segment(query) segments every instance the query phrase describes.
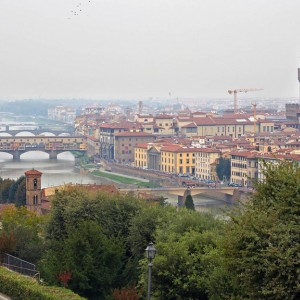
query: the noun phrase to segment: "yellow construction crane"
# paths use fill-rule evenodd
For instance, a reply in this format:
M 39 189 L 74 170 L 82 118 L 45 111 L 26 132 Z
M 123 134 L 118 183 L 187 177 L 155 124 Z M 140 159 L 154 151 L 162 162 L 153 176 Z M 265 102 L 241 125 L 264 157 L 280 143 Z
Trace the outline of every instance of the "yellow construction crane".
M 234 112 L 236 115 L 237 111 L 237 93 L 243 92 L 245 93 L 255 91 L 259 91 L 264 89 L 258 88 L 253 88 L 251 89 L 240 89 L 228 90 L 228 93 L 231 94 L 233 93 L 234 95 Z

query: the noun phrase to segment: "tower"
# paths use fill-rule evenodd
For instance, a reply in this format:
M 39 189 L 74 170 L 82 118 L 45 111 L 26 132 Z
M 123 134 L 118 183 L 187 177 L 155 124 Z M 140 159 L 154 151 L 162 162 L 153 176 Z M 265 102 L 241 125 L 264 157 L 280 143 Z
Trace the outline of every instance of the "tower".
M 33 211 L 39 214 L 41 213 L 41 202 L 42 194 L 41 183 L 41 179 L 42 173 L 34 169 L 25 172 L 26 182 L 26 206 L 28 210 Z

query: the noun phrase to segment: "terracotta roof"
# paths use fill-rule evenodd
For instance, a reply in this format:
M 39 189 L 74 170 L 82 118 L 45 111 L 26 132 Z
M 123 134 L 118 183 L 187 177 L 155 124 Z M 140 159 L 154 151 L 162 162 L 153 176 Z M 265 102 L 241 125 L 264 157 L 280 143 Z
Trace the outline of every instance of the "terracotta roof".
M 152 137 L 156 137 L 153 134 L 145 132 L 135 132 L 125 131 L 127 132 L 115 133 L 115 137 L 149 137 L 147 136 Z
M 25 172 L 24 171 L 25 175 L 40 175 L 43 173 L 37 170 L 33 169 L 31 170 L 29 170 Z
M 195 148 L 196 151 L 194 152 L 203 153 L 221 153 L 221 151 L 215 148 Z
M 195 123 L 199 126 L 204 125 L 235 125 L 254 124 L 249 119 L 241 117 L 242 118 L 229 118 L 205 117 L 201 117 L 199 118 L 195 118 L 193 119 Z
M 89 139 L 95 142 L 99 141 L 99 139 L 98 139 L 93 136 L 87 136 L 87 139 Z
M 197 125 L 194 123 L 190 123 L 188 124 L 181 127 L 182 128 L 197 128 Z
M 233 151 L 229 154 L 232 156 L 234 155 L 235 156 L 239 156 L 247 158 L 254 158 L 259 156 L 259 153 L 258 152 L 250 151 Z
M 119 129 L 139 128 L 141 128 L 141 124 L 140 123 L 132 122 L 122 122 L 118 123 L 116 122 L 114 123 L 104 123 L 100 125 L 100 128 L 104 128 Z
M 145 143 L 140 143 L 142 144 L 138 144 L 133 147 L 135 148 L 139 148 L 148 149 L 148 146 L 151 144 Z
M 161 115 L 157 115 L 156 114 L 155 119 L 172 119 L 176 117 L 177 116 L 165 114 L 159 114 Z

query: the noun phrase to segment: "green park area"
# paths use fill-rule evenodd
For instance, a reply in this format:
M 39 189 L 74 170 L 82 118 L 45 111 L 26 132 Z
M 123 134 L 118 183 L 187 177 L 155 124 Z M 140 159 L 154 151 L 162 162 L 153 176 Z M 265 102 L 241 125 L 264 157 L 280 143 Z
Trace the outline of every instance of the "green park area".
M 144 181 L 129 177 L 118 175 L 111 173 L 99 171 L 94 170 L 96 171 L 91 172 L 93 175 L 102 177 L 113 180 L 114 181 L 125 184 L 131 184 L 136 185 L 142 187 L 144 187 L 155 188 L 160 186 L 156 184 L 151 182 Z

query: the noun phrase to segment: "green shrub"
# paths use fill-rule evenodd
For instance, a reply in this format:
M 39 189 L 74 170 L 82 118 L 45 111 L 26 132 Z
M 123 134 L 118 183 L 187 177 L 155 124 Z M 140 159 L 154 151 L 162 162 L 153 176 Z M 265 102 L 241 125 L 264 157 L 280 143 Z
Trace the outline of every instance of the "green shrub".
M 85 299 L 65 288 L 59 287 L 44 286 L 39 284 L 32 278 L 21 275 L 0 266 L 0 293 L 3 293 L 15 300 L 70 300 L 76 300 Z

